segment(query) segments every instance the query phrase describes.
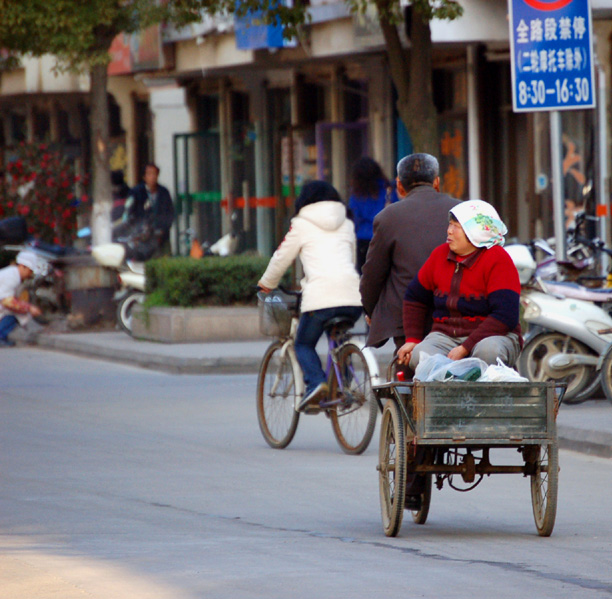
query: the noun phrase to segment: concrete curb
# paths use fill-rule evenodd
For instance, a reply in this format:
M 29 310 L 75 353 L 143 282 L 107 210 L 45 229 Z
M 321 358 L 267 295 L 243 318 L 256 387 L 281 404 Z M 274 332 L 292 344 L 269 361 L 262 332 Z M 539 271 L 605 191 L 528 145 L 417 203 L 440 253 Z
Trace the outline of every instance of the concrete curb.
M 228 357 L 210 358 L 206 357 L 196 358 L 174 357 L 166 355 L 151 353 L 135 353 L 130 350 L 123 350 L 113 347 L 93 346 L 89 343 L 84 343 L 76 339 L 57 338 L 50 335 L 40 335 L 36 342 L 39 347 L 86 357 L 101 359 L 123 364 L 127 364 L 144 368 L 178 374 L 226 374 L 258 373 L 261 358 L 237 357 Z
M 567 449 L 604 458 L 612 458 L 612 434 L 604 432 L 577 428 L 568 426 L 558 426 L 558 431 L 559 446 L 564 449 Z

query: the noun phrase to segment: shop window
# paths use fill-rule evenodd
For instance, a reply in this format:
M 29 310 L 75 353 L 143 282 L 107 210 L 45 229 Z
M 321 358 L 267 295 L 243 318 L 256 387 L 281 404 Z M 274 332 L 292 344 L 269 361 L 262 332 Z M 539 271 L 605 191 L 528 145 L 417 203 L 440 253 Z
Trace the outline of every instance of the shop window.
M 196 108 L 198 127 L 198 131 L 203 131 L 218 130 L 219 126 L 219 100 L 217 95 L 203 95 L 197 97 Z
M 43 141 L 48 140 L 50 133 L 50 120 L 48 112 L 35 110 L 33 115 L 34 137 L 35 141 Z
M 298 95 L 298 107 L 299 123 L 302 125 L 309 125 L 313 126 L 319 121 L 324 119 L 325 111 L 325 101 L 324 90 L 321 86 L 303 81 L 298 81 L 297 91 Z
M 347 80 L 344 85 L 344 100 L 345 122 L 356 122 L 362 120 L 367 119 L 368 113 L 367 84 L 364 82 L 351 80 Z
M 26 131 L 26 119 L 25 115 L 15 113 L 11 113 L 10 119 L 11 131 L 11 137 L 14 142 L 18 142 L 25 141 L 27 136 Z
M 467 143 L 467 89 L 465 68 L 450 70 L 435 70 L 433 80 L 434 103 L 439 114 L 438 123 L 440 155 L 439 153 L 441 185 L 441 190 L 458 199 L 467 199 L 469 190 L 468 180 Z
M 63 141 L 67 143 L 73 142 L 74 140 L 70 130 L 70 116 L 68 112 L 64 110 L 59 109 L 57 112 L 57 116 L 58 138 Z
M 125 135 L 125 132 L 121 124 L 121 109 L 112 96 L 109 96 L 109 132 L 111 138 L 118 137 Z

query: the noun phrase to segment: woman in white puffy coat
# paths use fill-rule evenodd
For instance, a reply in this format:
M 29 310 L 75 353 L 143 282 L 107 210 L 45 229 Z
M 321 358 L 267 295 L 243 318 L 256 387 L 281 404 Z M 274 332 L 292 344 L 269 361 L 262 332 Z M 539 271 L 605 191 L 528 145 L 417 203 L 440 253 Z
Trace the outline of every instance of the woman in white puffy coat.
M 299 407 L 303 411 L 308 405 L 317 405 L 327 394 L 328 390 L 325 376 L 316 348 L 317 343 L 324 331 L 323 324 L 332 317 L 343 316 L 355 321 L 361 316 L 361 299 L 359 291 L 359 276 L 355 268 L 356 238 L 353 222 L 347 217 L 345 206 L 335 188 L 324 181 L 312 181 L 304 186 L 296 202 L 296 216 L 292 219 L 290 229 L 272 257 L 268 266 L 258 285 L 266 293 L 277 286 L 284 273 L 296 258 L 300 257 L 304 271 L 304 277 L 301 282 L 302 292 L 301 315 L 295 342 L 296 354 L 304 375 L 306 390 Z

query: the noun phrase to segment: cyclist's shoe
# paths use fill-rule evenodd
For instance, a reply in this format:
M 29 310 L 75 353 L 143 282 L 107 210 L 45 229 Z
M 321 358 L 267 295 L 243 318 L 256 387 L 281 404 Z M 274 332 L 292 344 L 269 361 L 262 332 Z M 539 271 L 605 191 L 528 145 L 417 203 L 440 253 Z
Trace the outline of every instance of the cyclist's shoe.
M 298 407 L 298 411 L 302 412 L 311 413 L 320 411 L 319 402 L 327 396 L 329 391 L 327 383 L 322 382 L 311 391 L 305 395 Z

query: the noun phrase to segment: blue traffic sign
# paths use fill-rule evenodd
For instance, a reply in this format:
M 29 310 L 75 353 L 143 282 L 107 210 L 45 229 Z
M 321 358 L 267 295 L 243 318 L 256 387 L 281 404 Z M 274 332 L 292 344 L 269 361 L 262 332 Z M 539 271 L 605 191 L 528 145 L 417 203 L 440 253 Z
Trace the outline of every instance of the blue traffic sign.
M 513 94 L 513 108 L 515 112 L 523 112 L 591 108 L 595 106 L 594 69 L 592 51 L 592 24 L 589 0 L 508 0 L 510 12 L 510 29 Z

